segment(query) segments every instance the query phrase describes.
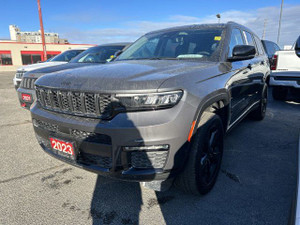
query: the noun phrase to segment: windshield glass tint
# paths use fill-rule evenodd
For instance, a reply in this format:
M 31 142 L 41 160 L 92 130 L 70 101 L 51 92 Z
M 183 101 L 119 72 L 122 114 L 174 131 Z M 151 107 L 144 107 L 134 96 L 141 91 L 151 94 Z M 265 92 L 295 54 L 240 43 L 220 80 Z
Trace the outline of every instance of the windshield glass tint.
M 191 59 L 212 60 L 217 58 L 220 56 L 217 54 L 220 45 L 222 33 L 222 29 L 207 29 L 195 29 L 176 31 L 163 32 L 145 35 L 134 43 L 125 51 L 121 54 L 117 60 L 151 59 Z
M 66 51 L 52 58 L 50 61 L 59 61 L 68 62 L 73 58 L 85 50 L 69 50 L 67 51 Z
M 121 50 L 126 46 L 99 46 L 88 49 L 69 62 L 76 63 L 101 63 L 105 62 L 109 59 L 114 56 L 115 52 L 119 50 Z

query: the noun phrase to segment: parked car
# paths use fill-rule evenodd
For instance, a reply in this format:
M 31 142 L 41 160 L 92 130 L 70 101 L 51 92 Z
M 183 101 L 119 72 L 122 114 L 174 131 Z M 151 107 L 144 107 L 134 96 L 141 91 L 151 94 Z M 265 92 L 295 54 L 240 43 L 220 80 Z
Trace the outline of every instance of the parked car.
M 270 86 L 272 86 L 272 94 L 274 99 L 279 100 L 285 100 L 288 93 L 290 91 L 300 97 L 300 35 L 298 39 L 295 43 L 292 49 L 290 50 L 278 51 L 274 54 L 272 62 L 271 67 L 272 72 L 270 78 Z
M 34 87 L 34 82 L 40 77 L 46 74 L 68 69 L 71 69 L 98 64 L 102 64 L 107 62 L 114 56 L 115 52 L 119 51 L 123 49 L 131 43 L 114 43 L 112 44 L 106 44 L 93 47 L 83 52 L 74 58 L 68 63 L 63 64 L 49 67 L 41 68 L 34 70 L 32 70 L 24 74 L 20 87 L 17 91 L 20 103 L 23 108 L 29 109 L 31 105 L 34 101 L 36 99 Z
M 189 193 L 198 194 L 205 194 L 213 188 L 219 172 L 222 158 L 224 133 L 228 131 L 248 114 L 257 120 L 262 120 L 265 116 L 267 101 L 267 85 L 265 81 L 270 72 L 267 58 L 260 40 L 250 29 L 236 23 L 230 22 L 225 24 L 208 24 L 177 27 L 151 32 L 141 37 L 112 62 L 101 66 L 90 66 L 43 76 L 36 81 L 37 100 L 31 108 L 31 114 L 36 137 L 43 150 L 52 156 L 68 163 L 102 175 L 129 181 L 145 182 L 146 186 L 159 190 L 157 186 L 174 179 L 177 186 Z
M 87 47 L 85 48 L 78 48 L 65 51 L 62 53 L 51 58 L 44 62 L 32 64 L 30 65 L 26 65 L 19 68 L 18 69 L 13 79 L 13 81 L 16 91 L 19 87 L 23 76 L 26 72 L 41 68 L 63 64 L 68 62 L 73 58 L 82 52 L 88 49 Z

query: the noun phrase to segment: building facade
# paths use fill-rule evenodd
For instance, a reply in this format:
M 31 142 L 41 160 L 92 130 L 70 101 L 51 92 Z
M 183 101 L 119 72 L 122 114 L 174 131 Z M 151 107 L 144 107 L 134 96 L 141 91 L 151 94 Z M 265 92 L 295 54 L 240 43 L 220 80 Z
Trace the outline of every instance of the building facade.
M 10 37 L 12 41 L 20 42 L 33 43 L 42 43 L 41 33 L 40 29 L 39 31 L 30 32 L 26 31 L 21 31 L 20 28 L 15 25 L 9 25 L 9 27 Z M 45 35 L 45 42 L 47 43 L 66 44 L 68 43 L 68 40 L 59 38 L 59 37 L 58 33 L 50 33 L 46 32 Z
M 26 65 L 36 63 L 40 61 L 44 61 L 43 51 L 42 44 L 38 43 L 30 43 L 10 41 L 0 41 L 0 71 L 16 71 L 19 66 Z M 66 50 L 94 46 L 87 44 L 46 44 L 47 54 L 47 58 L 50 58 Z

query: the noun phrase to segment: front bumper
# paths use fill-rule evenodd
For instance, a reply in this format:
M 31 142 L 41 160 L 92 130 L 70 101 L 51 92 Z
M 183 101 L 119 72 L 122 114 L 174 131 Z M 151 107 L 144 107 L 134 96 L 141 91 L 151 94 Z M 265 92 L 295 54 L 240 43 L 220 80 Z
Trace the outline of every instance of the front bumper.
M 187 140 L 189 132 L 196 109 L 182 99 L 179 104 L 170 109 L 151 111 L 124 113 L 119 114 L 109 121 L 103 121 L 96 119 L 67 115 L 46 110 L 39 107 L 38 103 L 35 103 L 31 110 L 35 133 L 41 147 L 49 154 L 56 158 L 68 163 L 99 174 L 123 180 L 140 181 L 164 180 L 175 175 L 183 168 L 189 147 Z M 76 156 L 76 160 L 71 160 L 57 154 L 52 150 L 49 138 L 52 137 L 74 143 Z M 124 146 L 156 146 L 159 145 L 169 145 L 169 150 L 155 150 L 147 151 L 145 150 L 125 151 Z
M 19 87 L 17 90 L 18 96 L 19 101 L 21 106 L 22 107 L 29 110 L 31 105 L 32 105 L 36 98 L 36 95 L 35 90 L 29 89 L 27 89 Z M 22 98 L 22 94 L 26 94 L 31 96 L 31 100 L 25 100 Z
M 300 88 L 300 70 L 299 72 L 295 72 L 291 71 L 289 72 L 272 72 L 271 76 L 270 77 L 270 86 L 284 86 L 289 87 Z

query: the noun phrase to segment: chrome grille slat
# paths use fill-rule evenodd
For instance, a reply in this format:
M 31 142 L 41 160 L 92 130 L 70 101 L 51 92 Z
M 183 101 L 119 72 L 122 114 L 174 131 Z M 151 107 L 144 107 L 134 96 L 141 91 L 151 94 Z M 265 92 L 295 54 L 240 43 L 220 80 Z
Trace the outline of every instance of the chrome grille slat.
M 84 116 L 95 118 L 107 118 L 111 117 L 113 109 L 111 105 L 111 95 L 105 94 L 98 94 L 89 92 L 67 91 L 63 91 L 51 89 L 46 88 L 36 87 L 36 91 L 38 102 L 40 102 L 41 106 L 48 110 L 59 111 L 63 113 L 75 115 Z
M 34 89 L 34 84 L 37 79 L 38 78 L 32 78 L 24 77 L 21 82 L 21 85 L 19 85 L 23 88 L 30 89 Z

